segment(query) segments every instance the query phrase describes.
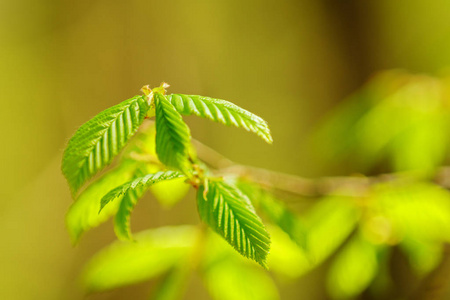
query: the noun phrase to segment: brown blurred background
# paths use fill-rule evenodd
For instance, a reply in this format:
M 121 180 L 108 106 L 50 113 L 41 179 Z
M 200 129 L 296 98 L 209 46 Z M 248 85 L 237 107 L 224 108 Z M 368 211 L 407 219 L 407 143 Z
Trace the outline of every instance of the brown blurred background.
M 60 171 L 61 154 L 66 142 L 78 126 L 102 110 L 139 93 L 145 83 L 156 87 L 162 80 L 171 84 L 170 92 L 205 95 L 229 100 L 265 118 L 270 124 L 275 142 L 271 147 L 244 131 L 212 124 L 207 121 L 187 117 L 193 136 L 235 161 L 303 176 L 327 175 L 316 154 L 309 150 L 307 139 L 328 110 L 367 81 L 374 72 L 392 68 L 403 68 L 413 72 L 439 74 L 450 64 L 450 2 L 443 0 L 422 1 L 410 0 L 334 1 L 330 0 L 190 1 L 108 1 L 2 0 L 0 4 L 0 126 L 2 130 L 0 200 L 0 299 L 80 299 L 84 297 L 77 283 L 77 275 L 88 258 L 114 238 L 110 223 L 88 233 L 77 248 L 72 248 L 64 223 L 65 213 L 71 202 L 69 191 Z M 188 199 L 171 211 L 163 211 L 151 201 L 142 201 L 133 218 L 134 230 L 166 224 L 198 223 L 193 199 Z M 282 300 L 291 295 L 305 299 L 324 299 L 319 271 L 281 292 Z M 88 297 L 91 299 L 141 299 L 148 293 L 149 285 L 143 284 L 113 292 Z M 195 279 L 186 299 L 209 299 Z

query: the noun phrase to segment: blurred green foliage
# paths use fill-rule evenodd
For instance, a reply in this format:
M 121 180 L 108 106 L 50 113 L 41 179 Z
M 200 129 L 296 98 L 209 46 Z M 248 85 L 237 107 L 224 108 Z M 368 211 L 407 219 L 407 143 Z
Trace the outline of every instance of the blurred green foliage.
M 326 123 L 318 134 L 319 146 L 330 160 L 339 161 L 347 159 L 354 167 L 365 173 L 378 165 L 388 164 L 384 167 L 384 171 L 416 171 L 423 175 L 432 174 L 435 169 L 445 163 L 448 156 L 448 139 L 450 131 L 450 101 L 448 80 L 421 75 L 413 75 L 403 71 L 395 70 L 378 74 L 363 88 L 342 104 Z
M 188 123 L 197 137 L 237 161 L 305 176 L 390 173 L 394 171 L 407 171 L 408 181 L 376 184 L 365 197 L 347 197 L 357 220 L 346 223 L 352 232 L 347 235 L 332 227 L 325 239 L 342 236 L 328 252 L 328 257 L 318 266 L 289 237 L 296 236 L 308 243 L 308 217 L 320 203 L 335 195 L 310 199 L 275 196 L 288 212 L 271 216 L 260 209 L 267 223 L 281 221 L 286 231 L 292 215 L 300 220 L 301 229 L 287 234 L 277 226 L 269 226 L 273 243 L 269 263 L 275 284 L 282 299 L 329 299 L 324 290 L 325 285 L 337 297 L 360 292 L 325 283 L 341 253 L 357 237 L 377 247 L 378 271 L 367 289 L 355 299 L 399 299 L 415 292 L 421 280 L 442 263 L 442 244 L 446 242 L 445 231 L 447 219 L 445 176 L 434 178 L 435 169 L 447 163 L 446 95 L 448 78 L 440 76 L 450 64 L 450 45 L 448 20 L 450 3 L 444 0 L 424 1 L 417 0 L 335 1 L 177 1 L 173 2 L 136 0 L 121 2 L 99 1 L 39 1 L 19 0 L 0 3 L 0 67 L 2 71 L 0 121 L 3 143 L 0 152 L 3 175 L 0 185 L 0 224 L 2 231 L 0 294 L 1 299 L 83 299 L 83 293 L 75 280 L 87 258 L 113 240 L 111 226 L 103 226 L 85 235 L 83 243 L 72 249 L 64 227 L 64 213 L 72 202 L 59 170 L 60 154 L 67 139 L 78 126 L 97 112 L 135 93 L 137 84 L 157 83 L 164 79 L 183 90 L 233 99 L 268 119 L 271 124 L 276 142 L 273 146 L 263 146 L 244 133 L 233 131 L 234 144 L 228 141 L 229 130 L 189 118 Z M 164 187 L 174 199 L 152 193 L 151 200 L 170 201 L 175 209 L 168 211 L 159 207 L 156 201 L 141 201 L 132 225 L 135 230 L 172 224 L 198 224 L 191 193 L 182 200 L 188 186 L 181 182 L 175 189 Z M 147 283 L 88 296 L 89 299 L 141 299 L 155 289 L 154 295 L 171 295 L 185 278 L 183 268 L 172 267 Z M 329 107 L 341 107 L 346 113 L 334 124 L 337 135 L 325 138 L 318 148 L 311 148 L 305 137 Z M 186 294 L 188 298 L 211 299 L 195 276 Z M 76 237 L 99 221 L 88 221 L 93 214 L 79 215 L 87 223 L 71 234 Z M 430 75 L 412 75 L 404 71 L 385 72 L 368 80 L 370 75 L 389 68 L 400 68 Z M 339 101 L 368 81 L 367 85 L 353 97 L 370 101 Z M 287 282 L 277 267 L 291 278 Z M 395 213 L 390 213 L 390 201 L 394 203 Z M 311 272 L 302 271 L 309 262 Z M 405 224 L 412 224 L 414 230 L 408 231 Z M 412 213 L 402 216 L 401 209 Z M 384 100 L 383 108 L 375 108 Z
M 441 167 L 447 161 L 447 139 L 440 138 L 450 133 L 447 115 L 450 110 L 446 96 L 446 81 L 421 75 L 411 75 L 402 71 L 390 71 L 375 76 L 368 84 L 355 94 L 327 120 L 317 136 L 317 143 L 336 159 L 344 161 L 350 155 L 354 164 L 373 174 L 380 168 L 390 173 L 368 177 L 364 180 L 352 180 L 351 175 L 345 185 L 333 184 L 333 188 L 314 198 L 306 209 L 294 209 L 291 202 L 306 201 L 301 195 L 289 196 L 279 190 L 275 183 L 266 182 L 259 184 L 250 177 L 227 177 L 229 182 L 248 196 L 257 211 L 261 212 L 269 226 L 272 243 L 268 263 L 274 278 L 238 256 L 210 234 L 204 235 L 193 249 L 190 258 L 179 259 L 175 266 L 166 267 L 168 282 L 173 278 L 183 287 L 187 284 L 189 270 L 182 266 L 189 264 L 193 271 L 197 269 L 213 299 L 278 299 L 277 282 L 294 281 L 326 263 L 327 267 L 326 284 L 327 294 L 334 299 L 352 299 L 366 293 L 384 300 L 396 283 L 390 268 L 393 253 L 398 250 L 406 259 L 410 270 L 419 278 L 424 278 L 439 266 L 443 257 L 443 250 L 450 238 L 450 194 L 446 188 L 446 179 Z M 218 217 L 204 210 L 208 202 L 201 196 L 198 201 L 201 216 L 211 225 Z M 218 194 L 216 183 L 212 181 L 207 191 L 210 206 L 223 196 Z M 176 288 L 161 284 L 155 291 L 152 299 L 158 299 L 159 295 Z M 102 283 L 104 275 L 93 272 L 88 281 Z M 100 253 L 96 260 L 103 259 L 116 266 L 114 260 Z M 156 274 L 150 273 L 131 282 L 154 278 Z M 129 265 L 140 275 L 142 266 Z M 86 270 L 96 269 L 95 259 Z M 151 254 L 151 249 L 147 253 L 137 254 L 136 258 Z M 154 130 L 151 126 L 145 132 L 150 136 Z M 169 193 L 175 186 L 167 186 L 165 193 Z M 154 156 L 154 151 L 139 154 Z M 177 299 L 181 294 L 176 294 L 167 299 Z M 232 196 L 234 205 L 239 197 Z M 217 224 L 212 227 L 220 231 Z

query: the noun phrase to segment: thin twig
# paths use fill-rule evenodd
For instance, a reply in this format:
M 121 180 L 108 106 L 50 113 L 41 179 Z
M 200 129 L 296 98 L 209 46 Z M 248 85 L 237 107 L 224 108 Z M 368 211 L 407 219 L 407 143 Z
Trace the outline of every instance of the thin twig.
M 209 147 L 196 140 L 193 140 L 199 158 L 214 169 L 218 175 L 234 174 L 236 176 L 248 179 L 268 189 L 272 189 L 287 193 L 309 197 L 315 197 L 332 193 L 350 196 L 363 196 L 369 191 L 372 185 L 385 182 L 400 181 L 406 182 L 411 181 L 413 182 L 419 179 L 412 174 L 401 172 L 385 174 L 370 177 L 362 176 L 324 177 L 316 179 L 311 179 L 244 165 L 235 163 Z M 438 170 L 437 175 L 431 180 L 441 186 L 446 188 L 450 187 L 450 167 L 443 167 Z

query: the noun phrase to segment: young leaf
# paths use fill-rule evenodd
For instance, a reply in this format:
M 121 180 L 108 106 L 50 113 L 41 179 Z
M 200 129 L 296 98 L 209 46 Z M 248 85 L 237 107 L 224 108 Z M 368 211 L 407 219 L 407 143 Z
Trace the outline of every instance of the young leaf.
M 182 298 L 182 296 L 186 289 L 187 281 L 189 281 L 191 269 L 187 266 L 182 263 L 175 266 L 165 274 L 162 279 L 156 287 L 154 291 L 149 299 L 154 300 L 177 300 Z
M 127 191 L 120 202 L 119 207 L 115 216 L 114 221 L 114 230 L 117 237 L 121 240 L 133 240 L 130 225 L 130 220 L 131 214 L 138 200 L 145 194 L 146 188 L 141 186 Z
M 287 278 L 294 279 L 304 274 L 315 266 L 311 260 L 308 254 L 304 249 L 299 247 L 279 226 L 269 225 L 268 230 L 271 236 L 272 244 L 268 261 L 269 268 L 273 273 Z
M 256 214 L 248 198 L 236 188 L 226 183 L 219 181 L 209 181 L 207 189 L 203 185 L 199 188 L 197 196 L 198 211 L 201 219 L 220 235 L 241 254 L 246 257 L 254 260 L 267 269 L 266 260 L 270 246 L 270 238 L 261 220 Z
M 169 102 L 165 96 L 159 93 L 155 93 L 154 97 L 156 114 L 156 152 L 160 161 L 166 165 L 181 171 L 185 174 L 189 172 L 190 166 L 189 157 L 190 131 L 188 127 L 184 122 L 180 114 L 175 109 L 173 105 Z
M 348 237 L 354 229 L 357 223 L 360 214 L 350 199 L 344 197 L 334 196 L 329 196 L 319 202 L 304 216 L 308 239 L 307 249 L 303 249 L 299 247 L 282 231 L 276 227 L 271 228 L 270 232 L 273 237 L 273 244 L 269 261 L 269 265 L 272 270 L 291 277 L 298 277 L 325 261 Z
M 86 123 L 81 126 L 70 140 L 63 156 L 62 165 L 62 171 L 67 180 L 73 195 L 75 195 L 82 185 L 99 171 L 109 164 L 135 132 L 144 120 L 149 107 L 146 100 L 143 96 L 136 96 L 102 112 Z
M 291 237 L 290 238 L 300 247 L 306 249 L 307 247 L 307 231 L 305 227 L 298 216 L 297 216 L 290 210 L 279 200 L 270 193 L 253 184 L 252 184 L 243 181 L 239 183 L 238 188 L 250 197 L 250 196 L 254 196 L 250 199 L 259 212 L 260 211 L 272 222 L 278 226 Z
M 143 194 L 148 187 L 158 182 L 183 177 L 184 175 L 174 171 L 167 171 L 165 172 L 158 172 L 154 174 L 150 174 L 136 179 L 112 190 L 101 199 L 100 213 L 108 203 L 118 198 L 122 199 L 115 219 L 115 231 L 119 239 L 131 239 L 130 224 L 130 216 L 132 211 L 138 200 Z
M 193 95 L 172 94 L 165 97 L 171 102 L 178 112 L 185 115 L 194 115 L 212 120 L 230 126 L 242 127 L 246 130 L 256 134 L 270 144 L 273 142 L 267 123 L 261 118 L 243 109 L 228 101 L 201 96 Z
M 187 260 L 196 239 L 197 229 L 192 226 L 179 226 L 177 227 L 163 227 L 142 232 L 136 235 L 136 243 L 125 243 L 118 241 L 102 250 L 93 257 L 87 265 L 83 273 L 83 284 L 88 291 L 100 291 L 107 290 L 140 282 L 156 277 L 165 272 L 179 263 Z
M 204 281 L 211 295 L 213 300 L 230 300 L 241 299 L 264 300 L 276 300 L 280 298 L 277 288 L 273 280 L 268 273 L 261 269 L 234 261 L 224 260 L 215 263 L 207 269 L 204 275 Z
M 175 179 L 168 181 L 160 182 L 150 187 L 150 191 L 153 195 L 163 207 L 168 208 L 172 207 L 174 205 L 178 202 L 185 197 L 189 190 L 190 186 L 188 183 L 186 183 L 184 178 L 178 178 L 180 179 Z
M 409 264 L 417 275 L 421 277 L 428 273 L 432 271 L 441 263 L 443 256 L 443 245 L 439 242 L 422 239 L 404 238 L 399 245 L 408 258 Z
M 307 252 L 314 264 L 318 264 L 322 262 L 332 254 L 345 240 L 349 236 L 356 226 L 359 218 L 359 211 L 349 198 L 337 196 L 328 196 L 316 204 L 305 217 L 306 225 L 308 229 L 308 247 Z
M 331 267 L 328 276 L 328 289 L 331 295 L 335 299 L 351 299 L 353 298 L 365 290 L 370 284 L 377 273 L 378 268 L 377 253 L 377 248 L 372 244 L 368 242 L 360 236 L 356 236 L 347 246 L 338 254 Z
M 104 222 L 117 211 L 119 202 L 110 206 L 99 214 L 98 212 L 99 206 L 99 197 L 116 187 L 132 179 L 134 173 L 137 167 L 135 163 L 125 162 L 124 163 L 104 175 L 98 180 L 89 186 L 78 198 L 71 206 L 66 216 L 66 225 L 73 243 L 77 243 L 82 234 L 89 229 L 95 227 Z
M 402 184 L 388 183 L 374 185 L 371 198 L 376 208 L 381 215 L 389 221 L 392 232 L 400 239 L 411 238 L 424 241 L 433 241 L 446 242 L 450 241 L 450 194 L 448 190 L 432 183 L 418 182 L 409 183 L 407 182 Z

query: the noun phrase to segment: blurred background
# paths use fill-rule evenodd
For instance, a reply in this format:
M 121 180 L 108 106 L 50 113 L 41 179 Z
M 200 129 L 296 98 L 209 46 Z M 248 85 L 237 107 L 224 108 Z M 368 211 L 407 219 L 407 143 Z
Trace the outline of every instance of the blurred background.
M 69 190 L 60 170 L 62 152 L 69 138 L 80 125 L 102 110 L 140 93 L 139 89 L 146 84 L 157 86 L 163 81 L 170 83 L 169 93 L 197 94 L 229 100 L 268 120 L 275 142 L 270 146 L 244 131 L 213 124 L 205 120 L 186 118 L 194 137 L 237 162 L 306 177 L 399 171 L 412 168 L 429 171 L 445 161 L 443 152 L 447 143 L 442 144 L 431 162 L 422 163 L 428 154 L 390 163 L 351 148 L 366 159 L 343 159 L 340 164 L 330 159 L 329 148 L 317 147 L 316 138 L 331 133 L 321 124 L 352 95 L 372 82 L 384 96 L 397 88 L 398 81 L 407 82 L 409 95 L 426 94 L 420 110 L 438 112 L 448 108 L 447 100 L 429 105 L 429 97 L 441 99 L 447 68 L 450 64 L 450 2 L 443 0 L 422 1 L 418 0 L 334 1 L 329 0 L 189 1 L 108 1 L 2 0 L 0 4 L 0 126 L 2 130 L 0 200 L 0 299 L 146 299 L 152 283 L 144 283 L 101 294 L 85 296 L 77 279 L 84 263 L 96 252 L 115 239 L 110 222 L 89 232 L 77 247 L 72 247 L 64 223 L 65 214 L 72 201 Z M 142 201 L 133 216 L 134 231 L 164 225 L 199 224 L 191 194 L 171 211 L 162 209 L 153 201 Z M 326 267 L 279 285 L 280 299 L 328 299 L 324 286 Z M 420 154 L 422 147 L 442 138 L 431 134 L 446 126 L 439 123 L 424 133 L 425 138 L 416 142 L 416 148 L 395 148 L 400 158 L 411 149 Z M 194 277 L 185 299 L 210 299 L 199 278 Z M 372 123 L 388 125 L 399 115 L 394 112 L 386 119 L 372 115 Z M 378 136 L 383 129 L 369 131 L 369 138 Z M 406 276 L 401 287 L 406 290 L 411 279 Z M 362 113 L 374 107 L 372 102 L 361 108 Z M 334 136 L 345 137 L 345 128 Z M 407 272 L 400 262 L 399 272 Z

